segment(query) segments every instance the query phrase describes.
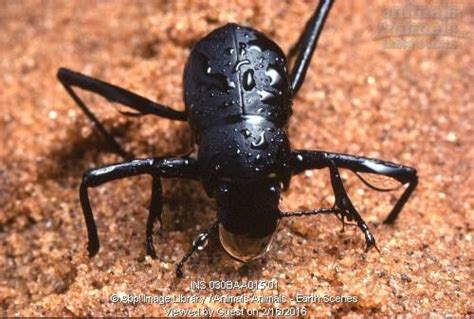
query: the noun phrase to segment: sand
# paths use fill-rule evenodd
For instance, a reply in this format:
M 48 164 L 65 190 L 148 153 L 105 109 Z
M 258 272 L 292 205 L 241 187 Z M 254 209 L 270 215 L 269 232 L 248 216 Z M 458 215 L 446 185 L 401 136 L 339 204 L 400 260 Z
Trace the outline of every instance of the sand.
M 155 246 L 160 258 L 154 261 L 144 255 L 143 241 L 151 181 L 148 177 L 134 177 L 105 185 L 90 192 L 102 245 L 99 255 L 89 260 L 86 251 L 86 231 L 78 198 L 78 188 L 83 170 L 123 160 L 111 152 L 54 77 L 60 65 L 102 79 L 182 111 L 182 70 L 193 43 L 213 29 L 230 21 L 255 27 L 270 36 L 287 52 L 315 7 L 314 1 L 208 1 L 3 1 L 0 13 L 0 106 L 0 307 L 2 315 L 84 315 L 167 315 L 171 309 L 198 309 L 223 315 L 238 314 L 240 310 L 261 309 L 260 314 L 299 314 L 347 316 L 409 314 L 468 315 L 473 313 L 472 293 L 474 182 L 472 172 L 473 154 L 472 43 L 466 35 L 471 29 L 468 0 L 450 5 L 457 14 L 448 21 L 456 26 L 458 36 L 416 36 L 415 40 L 438 43 L 435 47 L 393 48 L 379 29 L 397 3 L 340 1 L 334 5 L 306 80 L 294 104 L 294 113 L 289 126 L 290 141 L 294 149 L 318 149 L 375 157 L 416 167 L 421 182 L 393 227 L 381 223 L 401 192 L 378 193 L 366 187 L 347 170 L 342 174 L 353 201 L 375 235 L 380 251 L 365 252 L 363 234 L 351 227 L 340 233 L 340 223 L 333 215 L 283 220 L 271 250 L 261 261 L 245 266 L 229 258 L 215 240 L 185 266 L 183 280 L 175 279 L 174 266 L 190 247 L 193 238 L 215 219 L 215 203 L 206 196 L 199 183 L 180 180 L 164 180 L 163 228 L 155 234 Z M 192 141 L 188 124 L 153 117 L 125 118 L 103 99 L 83 91 L 84 98 L 125 147 L 141 158 L 185 153 L 191 149 Z M 295 176 L 280 206 L 286 211 L 330 206 L 333 200 L 327 169 Z M 209 289 L 212 280 L 248 281 L 253 280 L 276 281 L 279 287 L 265 290 Z M 110 302 L 114 294 L 133 302 L 135 296 L 190 296 L 207 297 L 200 303 L 129 302 Z M 216 301 L 213 296 L 275 296 L 281 303 Z M 296 295 L 330 296 L 334 302 L 317 301 L 296 303 Z M 358 302 L 337 302 L 336 296 L 354 297 Z M 206 289 L 191 289 L 192 281 L 203 281 Z M 425 8 L 436 8 L 438 2 L 422 3 Z M 234 308 L 235 313 L 216 312 Z

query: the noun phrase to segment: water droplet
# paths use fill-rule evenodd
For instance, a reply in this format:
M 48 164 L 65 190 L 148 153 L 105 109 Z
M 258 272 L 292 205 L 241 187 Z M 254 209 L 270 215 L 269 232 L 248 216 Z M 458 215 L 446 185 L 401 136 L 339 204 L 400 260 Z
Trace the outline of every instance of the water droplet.
M 303 161 L 303 156 L 300 154 L 297 155 L 297 160 L 301 162 Z
M 193 246 L 197 248 L 197 249 L 201 251 L 202 250 L 207 246 L 208 242 L 208 234 L 206 233 L 200 233 L 193 242 Z
M 260 46 L 253 44 L 255 45 L 251 45 L 249 48 L 249 49 L 259 51 L 257 52 L 262 52 L 262 48 Z
M 234 72 L 238 71 L 242 65 L 249 64 L 250 64 L 250 61 L 246 59 L 244 60 L 238 61 L 235 66 L 234 68 Z
M 216 164 L 215 166 L 215 170 L 217 171 L 221 169 L 221 165 L 220 164 Z
M 228 48 L 226 51 L 228 54 L 233 55 L 234 51 L 235 52 L 234 48 Z
M 265 90 L 258 90 L 257 93 L 259 94 L 261 102 L 266 102 L 276 97 L 275 96 L 273 93 L 272 93 Z
M 207 75 L 208 74 L 211 74 L 212 70 L 211 66 L 208 66 L 206 70 Z
M 244 43 L 239 43 L 239 54 L 241 55 L 245 55 L 246 53 L 246 44 Z
M 264 148 L 268 145 L 265 139 L 265 133 L 266 132 L 262 131 L 259 136 L 258 140 L 255 142 L 254 140 L 251 144 L 251 147 L 255 149 L 260 149 Z
M 255 86 L 256 85 L 254 77 L 254 70 L 252 69 L 250 69 L 246 71 L 243 76 L 243 85 L 244 89 L 248 91 L 253 89 Z
M 236 88 L 236 86 L 235 82 L 229 79 L 228 80 L 228 86 L 231 88 Z
M 257 154 L 254 161 L 256 163 L 260 162 L 261 158 L 261 155 L 259 154 Z
M 240 149 L 237 149 L 236 152 L 237 155 L 240 155 L 241 151 Z
M 247 129 L 242 130 L 240 131 L 244 136 L 245 137 L 247 138 L 251 136 L 251 132 Z
M 275 67 L 269 66 L 266 71 L 266 75 L 270 78 L 270 85 L 273 86 L 278 83 L 281 82 L 282 78 L 282 77 Z

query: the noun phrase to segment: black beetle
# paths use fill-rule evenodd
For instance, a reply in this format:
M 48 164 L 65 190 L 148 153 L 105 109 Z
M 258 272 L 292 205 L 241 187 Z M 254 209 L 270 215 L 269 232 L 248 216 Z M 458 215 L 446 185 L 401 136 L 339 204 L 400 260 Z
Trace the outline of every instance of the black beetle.
M 126 105 L 142 115 L 151 114 L 174 120 L 188 121 L 196 140 L 198 152 L 181 157 L 140 159 L 105 166 L 85 172 L 80 188 L 80 198 L 88 232 L 88 252 L 91 257 L 99 251 L 99 240 L 88 196 L 88 189 L 121 178 L 147 173 L 154 179 L 147 223 L 145 244 L 148 256 L 156 257 L 152 236 L 155 224 L 160 221 L 162 209 L 161 178 L 179 177 L 201 181 L 208 196 L 216 199 L 218 209 L 216 221 L 208 230 L 197 237 L 190 252 L 179 263 L 176 270 L 177 276 L 182 276 L 181 268 L 192 253 L 205 245 L 210 234 L 217 230 L 221 245 L 229 255 L 243 262 L 248 262 L 260 257 L 268 250 L 280 219 L 284 217 L 323 214 L 334 214 L 343 222 L 353 220 L 365 235 L 367 248 L 376 247 L 374 237 L 348 197 L 339 174 L 339 168 L 351 169 L 369 186 L 377 190 L 383 190 L 368 183 L 357 173 L 371 173 L 391 177 L 408 186 L 384 222 L 393 223 L 418 183 L 416 169 L 388 162 L 363 157 L 319 151 L 291 150 L 286 130 L 287 123 L 292 113 L 292 101 L 303 82 L 320 34 L 333 2 L 329 0 L 321 0 L 296 44 L 290 51 L 289 58 L 296 57 L 291 73 L 287 69 L 287 58 L 278 45 L 263 34 L 251 28 L 230 23 L 215 30 L 194 45 L 184 71 L 184 97 L 186 108 L 184 112 L 176 111 L 118 87 L 63 68 L 59 69 L 57 76 L 69 94 L 95 125 L 117 153 L 125 157 L 130 157 L 71 88 L 75 86 L 101 95 L 110 101 Z M 281 192 L 289 187 L 291 177 L 306 170 L 329 168 L 332 186 L 335 194 L 335 205 L 331 208 L 294 212 L 281 212 L 278 207 Z

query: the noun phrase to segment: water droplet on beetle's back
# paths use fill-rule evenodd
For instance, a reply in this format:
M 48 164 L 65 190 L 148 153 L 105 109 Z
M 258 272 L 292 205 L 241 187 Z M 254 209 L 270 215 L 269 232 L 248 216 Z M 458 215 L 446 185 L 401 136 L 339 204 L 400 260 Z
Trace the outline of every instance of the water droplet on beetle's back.
M 243 86 L 245 90 L 252 90 L 255 86 L 256 85 L 254 77 L 254 70 L 252 69 L 250 69 L 246 71 L 243 76 Z
M 259 94 L 261 102 L 267 102 L 275 97 L 276 96 L 272 93 L 265 90 L 258 90 L 257 93 Z
M 235 90 L 236 86 L 235 82 L 229 79 L 228 80 L 228 84 L 229 88 L 234 88 Z
M 247 59 L 239 61 L 238 61 L 235 66 L 233 71 L 236 72 L 240 69 L 240 67 L 246 64 L 250 64 L 250 61 Z
M 244 43 L 239 43 L 239 54 L 241 55 L 245 55 L 246 53 L 246 44 Z
M 266 71 L 265 73 L 270 79 L 270 85 L 273 86 L 278 83 L 282 81 L 282 77 L 275 67 L 269 66 Z
M 243 136 L 247 138 L 251 136 L 251 132 L 247 129 L 242 130 L 239 132 L 241 132 Z
M 259 163 L 261 159 L 261 155 L 259 154 L 258 153 L 255 157 L 254 162 L 255 164 Z
M 251 143 L 251 148 L 256 149 L 263 149 L 267 147 L 268 145 L 268 144 L 265 138 L 265 131 L 262 131 L 259 136 L 258 140 Z

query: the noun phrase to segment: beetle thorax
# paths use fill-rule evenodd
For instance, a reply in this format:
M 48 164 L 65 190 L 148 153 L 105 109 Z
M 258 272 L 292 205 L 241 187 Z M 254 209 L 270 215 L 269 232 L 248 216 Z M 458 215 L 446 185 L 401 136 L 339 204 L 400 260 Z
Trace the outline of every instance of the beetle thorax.
M 206 130 L 201 137 L 199 145 L 198 162 L 199 169 L 203 174 L 203 182 L 206 189 L 211 196 L 217 181 L 221 180 L 249 182 L 262 180 L 268 178 L 275 178 L 286 185 L 291 174 L 288 161 L 290 148 L 285 130 L 276 127 L 270 122 L 258 116 L 239 117 L 239 121 L 220 126 L 212 127 Z

